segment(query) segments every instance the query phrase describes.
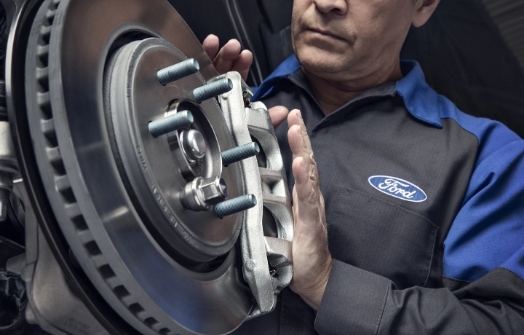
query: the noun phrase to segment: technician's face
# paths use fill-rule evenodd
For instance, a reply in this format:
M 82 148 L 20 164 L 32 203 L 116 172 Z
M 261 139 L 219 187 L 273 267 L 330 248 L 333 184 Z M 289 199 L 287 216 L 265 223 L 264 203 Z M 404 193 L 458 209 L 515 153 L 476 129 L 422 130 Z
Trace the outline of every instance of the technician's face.
M 384 64 L 398 61 L 399 53 L 412 21 L 416 8 L 414 0 L 295 0 L 293 9 L 292 32 L 294 49 L 301 63 L 306 70 L 322 77 L 328 77 L 332 79 L 347 79 L 358 74 L 371 74 Z

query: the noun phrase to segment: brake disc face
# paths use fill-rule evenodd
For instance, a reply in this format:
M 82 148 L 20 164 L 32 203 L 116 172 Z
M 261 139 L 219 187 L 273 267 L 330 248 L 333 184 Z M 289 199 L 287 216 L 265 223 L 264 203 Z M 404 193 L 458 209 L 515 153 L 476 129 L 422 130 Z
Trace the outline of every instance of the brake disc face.
M 241 224 L 239 214 L 220 219 L 212 212 L 196 207 L 187 209 L 182 205 L 193 195 L 183 191 L 187 188 L 198 190 L 190 185 L 197 179 L 212 180 L 223 178 L 222 182 L 227 188 L 230 197 L 239 197 L 241 176 L 235 166 L 222 169 L 220 143 L 227 147 L 231 146 L 232 142 L 220 109 L 213 101 L 202 107 L 191 99 L 189 88 L 196 88 L 205 84 L 205 80 L 196 74 L 177 81 L 176 85 L 161 85 L 156 75 L 158 70 L 183 61 L 186 57 L 178 49 L 159 38 L 148 38 L 143 40 L 129 43 L 117 51 L 106 67 L 105 92 L 105 110 L 108 121 L 110 137 L 120 170 L 128 185 L 128 193 L 132 193 L 136 207 L 141 209 L 145 221 L 150 225 L 150 229 L 163 247 L 175 257 L 178 253 L 185 259 L 200 262 L 209 261 L 228 252 L 236 242 Z M 152 121 L 189 111 L 195 120 L 188 126 L 155 139 L 148 130 L 148 124 Z M 202 144 L 200 149 L 197 142 L 193 149 L 202 151 L 201 158 L 191 154 L 192 142 L 185 137 L 188 132 L 197 133 Z
M 217 78 L 217 74 L 194 35 L 167 2 L 156 0 L 45 0 L 36 16 L 28 45 L 26 64 L 26 99 L 29 125 L 38 166 L 53 212 L 70 247 L 90 280 L 108 303 L 126 322 L 142 334 L 222 334 L 230 332 L 251 316 L 267 312 L 274 307 L 274 295 L 291 280 L 291 267 L 275 239 L 264 239 L 262 228 L 263 205 L 275 216 L 277 236 L 289 241 L 292 237 L 292 226 L 281 161 L 274 171 L 265 166 L 266 176 L 259 174 L 255 157 L 246 163 L 223 166 L 221 152 L 245 143 L 249 124 L 249 111 L 263 122 L 251 125 L 267 135 L 270 123 L 267 113 L 251 110 L 243 95 L 250 90 L 238 80 L 232 80 L 240 93 L 240 105 L 227 102 L 228 94 L 221 98 L 228 111 L 225 115 L 215 99 L 196 101 L 193 90 Z M 157 71 L 189 58 L 195 58 L 201 66 L 199 72 L 166 85 L 159 83 Z M 252 209 L 220 218 L 211 208 L 226 198 L 232 199 L 247 193 L 256 194 L 260 203 Z M 150 123 L 188 112 L 192 115 L 191 123 L 155 138 L 149 130 Z M 263 148 L 275 148 L 274 136 L 260 136 Z M 231 106 L 241 113 L 242 125 L 232 121 Z M 279 153 L 272 152 L 270 156 L 280 159 Z M 210 190 L 212 195 L 201 196 Z

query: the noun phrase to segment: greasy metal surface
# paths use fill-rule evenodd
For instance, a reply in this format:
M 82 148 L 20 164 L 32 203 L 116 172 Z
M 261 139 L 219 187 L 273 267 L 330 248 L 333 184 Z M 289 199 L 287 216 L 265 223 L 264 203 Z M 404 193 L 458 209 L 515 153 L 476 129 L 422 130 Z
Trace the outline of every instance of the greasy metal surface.
M 237 147 L 253 142 L 252 137 L 259 143 L 267 161 L 264 168 L 259 167 L 256 157 L 248 158 L 238 163 L 242 168 L 245 178 L 244 193 L 254 195 L 258 200 L 258 204 L 245 212 L 246 220 L 241 233 L 241 245 L 244 277 L 248 283 L 257 301 L 257 308 L 252 311 L 250 316 L 257 316 L 271 311 L 276 303 L 276 296 L 279 291 L 290 283 L 292 276 L 292 267 L 288 253 L 281 255 L 275 254 L 275 250 L 282 250 L 286 248 L 267 248 L 263 230 L 262 222 L 264 207 L 268 209 L 275 221 L 277 234 L 282 244 L 290 245 L 293 238 L 293 222 L 290 204 L 290 197 L 287 188 L 286 176 L 280 151 L 269 116 L 264 105 L 259 102 L 248 104 L 247 102 L 252 95 L 251 91 L 243 81 L 237 72 L 229 72 L 225 76 L 231 80 L 235 88 L 230 92 L 221 96 L 219 100 L 229 127 L 233 135 Z M 271 277 L 268 262 L 268 255 L 273 262 L 283 266 L 271 269 L 277 273 Z M 273 242 L 269 242 L 268 246 L 272 246 Z
M 196 58 L 201 65 L 201 73 L 206 80 L 215 74 L 200 45 L 183 22 L 165 1 L 137 0 L 91 0 L 59 1 L 46 1 L 33 30 L 32 42 L 29 46 L 26 70 L 28 76 L 26 92 L 40 92 L 27 98 L 31 130 L 43 182 L 52 206 L 62 230 L 79 262 L 90 279 L 108 302 L 126 321 L 143 334 L 221 334 L 231 331 L 244 320 L 251 306 L 251 297 L 242 285 L 238 271 L 233 265 L 235 253 L 233 248 L 220 267 L 209 273 L 195 273 L 187 270 L 169 258 L 149 234 L 127 193 L 110 149 L 103 103 L 103 79 L 106 59 L 113 44 L 123 33 L 136 32 L 163 38 L 180 48 L 185 55 Z M 179 96 L 188 97 L 194 87 L 178 86 Z M 202 104 L 203 110 L 216 108 L 216 102 L 208 101 Z M 57 3 L 59 8 L 53 8 L 50 19 L 48 9 Z M 41 34 L 49 34 L 48 40 Z

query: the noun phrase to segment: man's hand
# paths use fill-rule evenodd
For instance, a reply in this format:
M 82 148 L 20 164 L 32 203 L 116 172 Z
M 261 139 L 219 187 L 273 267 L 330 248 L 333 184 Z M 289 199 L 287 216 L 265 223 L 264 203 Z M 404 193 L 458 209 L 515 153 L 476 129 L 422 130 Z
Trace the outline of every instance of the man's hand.
M 219 74 L 223 74 L 231 71 L 235 71 L 239 72 L 243 80 L 246 80 L 253 61 L 253 54 L 248 50 L 241 50 L 240 41 L 233 39 L 229 41 L 219 50 L 219 38 L 215 35 L 210 34 L 203 42 L 203 47 Z M 289 112 L 287 108 L 281 106 L 277 106 L 269 109 L 268 111 L 272 120 L 273 127 L 276 128 L 285 120 Z
M 292 170 L 295 180 L 293 195 L 294 236 L 292 249 L 294 277 L 290 285 L 291 289 L 313 308 L 318 311 L 332 267 L 332 259 L 328 249 L 327 231 L 325 213 L 324 200 L 319 185 L 319 176 L 310 141 L 300 111 L 294 109 L 287 117 L 289 129 L 288 134 L 288 141 L 293 154 Z
M 290 286 L 292 290 L 301 296 L 303 300 L 316 310 L 318 310 L 329 276 L 332 262 L 327 243 L 327 232 L 323 197 L 320 191 L 318 173 L 307 132 L 299 111 L 295 110 L 289 113 L 288 109 L 282 106 L 276 106 L 268 110 L 274 128 L 278 127 L 287 117 L 289 129 L 288 138 L 293 155 L 293 163 L 292 167 L 295 180 L 295 185 L 293 191 L 293 212 L 295 229 L 292 249 L 294 276 Z M 253 59 L 252 53 L 246 50 L 241 51 L 240 43 L 236 40 L 231 40 L 219 51 L 219 39 L 214 35 L 210 35 L 203 41 L 203 46 L 218 72 L 222 74 L 231 71 L 238 71 L 244 80 L 246 79 Z
M 203 42 L 203 47 L 219 74 L 224 74 L 230 71 L 235 71 L 239 72 L 243 80 L 246 80 L 249 72 L 250 67 L 253 61 L 253 56 L 250 50 L 241 50 L 240 41 L 233 39 L 229 41 L 219 50 L 219 40 L 217 36 L 209 34 Z

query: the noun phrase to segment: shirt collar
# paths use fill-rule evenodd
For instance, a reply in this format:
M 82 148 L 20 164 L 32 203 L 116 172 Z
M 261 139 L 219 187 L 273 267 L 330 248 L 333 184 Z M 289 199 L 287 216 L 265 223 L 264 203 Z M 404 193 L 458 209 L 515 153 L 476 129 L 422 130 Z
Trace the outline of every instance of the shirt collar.
M 272 91 L 276 83 L 282 79 L 287 77 L 297 71 L 301 66 L 297 59 L 295 55 L 289 57 L 276 68 L 273 73 L 270 74 L 255 91 L 253 96 L 251 99 L 252 101 L 256 101 L 264 98 L 268 96 Z
M 441 128 L 442 124 L 439 111 L 439 95 L 427 84 L 422 70 L 417 61 L 401 61 L 401 69 L 404 77 L 398 81 L 397 80 L 396 87 L 397 93 L 401 96 L 407 109 L 415 118 L 439 128 Z
M 396 92 L 403 100 L 407 110 L 413 116 L 419 120 L 436 127 L 441 128 L 442 124 L 439 111 L 439 96 L 426 82 L 423 72 L 417 61 L 401 61 L 401 69 L 403 74 L 403 78 L 396 82 Z M 252 99 L 253 101 L 262 99 L 268 96 L 279 81 L 290 76 L 300 69 L 301 65 L 295 55 L 292 55 L 283 62 L 257 89 Z

